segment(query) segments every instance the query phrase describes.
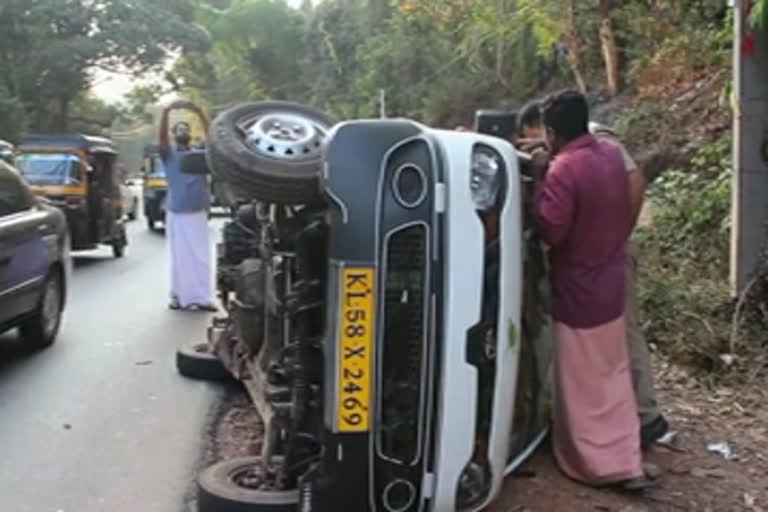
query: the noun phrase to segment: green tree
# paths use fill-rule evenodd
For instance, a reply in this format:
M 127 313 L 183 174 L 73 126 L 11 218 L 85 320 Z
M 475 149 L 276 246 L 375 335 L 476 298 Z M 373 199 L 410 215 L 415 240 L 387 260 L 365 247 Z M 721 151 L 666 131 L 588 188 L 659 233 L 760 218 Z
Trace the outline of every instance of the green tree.
M 92 80 L 92 70 L 97 67 L 139 74 L 160 66 L 171 52 L 188 47 L 204 50 L 207 44 L 207 35 L 192 23 L 194 2 L 184 0 L 165 0 L 158 2 L 147 0 L 5 0 L 0 7 L 0 68 L 14 72 L 4 73 L 5 86 L 10 96 L 22 101 L 31 115 L 31 128 L 67 130 L 71 115 L 70 108 L 74 100 L 89 88 Z

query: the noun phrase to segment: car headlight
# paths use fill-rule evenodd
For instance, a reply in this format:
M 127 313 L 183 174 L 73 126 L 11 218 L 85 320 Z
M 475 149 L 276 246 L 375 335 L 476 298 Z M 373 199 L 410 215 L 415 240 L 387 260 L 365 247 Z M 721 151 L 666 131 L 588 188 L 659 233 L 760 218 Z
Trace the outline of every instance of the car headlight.
M 470 178 L 470 186 L 472 199 L 479 210 L 484 211 L 491 209 L 496 205 L 501 183 L 502 169 L 503 164 L 501 157 L 497 152 L 486 146 L 476 146 L 473 151 Z

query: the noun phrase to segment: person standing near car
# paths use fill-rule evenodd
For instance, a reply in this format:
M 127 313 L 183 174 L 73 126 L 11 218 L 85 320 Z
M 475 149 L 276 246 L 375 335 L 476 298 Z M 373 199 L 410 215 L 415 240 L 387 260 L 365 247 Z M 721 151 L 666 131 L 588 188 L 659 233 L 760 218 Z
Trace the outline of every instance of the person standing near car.
M 589 111 L 585 96 L 575 91 L 565 91 L 548 99 L 542 110 L 549 152 L 539 148 L 534 154 L 534 168 L 539 169 L 534 210 L 540 236 L 550 249 L 553 327 L 555 350 L 555 384 L 553 420 L 553 448 L 560 467 L 569 477 L 590 485 L 616 485 L 626 490 L 640 490 L 648 485 L 643 469 L 637 408 L 631 379 L 624 313 L 626 246 L 632 227 L 628 174 L 620 151 L 615 144 L 597 138 L 588 132 Z
M 209 197 L 207 176 L 203 175 L 184 174 L 180 171 L 183 154 L 191 150 L 191 126 L 185 122 L 178 122 L 169 130 L 169 118 L 171 110 L 186 109 L 198 115 L 207 134 L 208 128 L 207 118 L 200 108 L 188 101 L 177 101 L 165 108 L 161 118 L 159 137 L 159 150 L 168 181 L 168 195 L 166 211 L 166 228 L 170 260 L 171 286 L 169 309 L 217 311 L 213 304 L 211 256 L 211 249 L 208 222 Z
M 643 449 L 647 448 L 666 434 L 669 426 L 660 409 L 656 395 L 654 377 L 648 345 L 639 325 L 636 291 L 636 279 L 638 252 L 637 247 L 630 238 L 626 269 L 626 297 L 625 314 L 627 326 L 627 338 L 630 355 L 631 371 L 641 425 L 641 438 Z M 620 149 L 629 177 L 632 226 L 635 225 L 642 209 L 647 181 L 644 173 L 637 165 L 629 153 L 612 132 L 596 123 L 589 122 L 589 132 L 599 137 L 612 141 Z M 521 150 L 528 152 L 544 144 L 545 139 L 540 100 L 534 100 L 520 110 L 519 129 L 520 138 L 517 143 Z

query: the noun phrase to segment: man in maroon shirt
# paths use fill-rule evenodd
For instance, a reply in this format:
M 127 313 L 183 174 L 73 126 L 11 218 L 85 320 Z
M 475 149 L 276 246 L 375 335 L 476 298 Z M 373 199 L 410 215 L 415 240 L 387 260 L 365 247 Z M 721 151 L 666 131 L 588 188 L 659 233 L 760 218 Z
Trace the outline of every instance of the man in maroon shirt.
M 551 157 L 536 192 L 535 214 L 541 237 L 549 247 L 555 346 L 555 394 L 553 430 L 554 451 L 561 469 L 572 478 L 593 485 L 617 484 L 632 490 L 641 489 L 648 485 L 643 472 L 637 409 L 630 372 L 624 311 L 626 244 L 633 225 L 628 176 L 621 152 L 615 144 L 597 138 L 588 133 L 589 113 L 586 99 L 579 92 L 567 91 L 554 96 L 544 104 L 543 115 Z M 534 156 L 537 162 L 548 156 L 540 153 Z
M 667 433 L 669 426 L 661 411 L 655 391 L 654 376 L 647 342 L 639 325 L 637 297 L 635 287 L 636 281 L 638 248 L 629 240 L 626 276 L 625 312 L 631 369 L 641 425 L 641 443 L 645 449 L 661 438 Z M 633 223 L 636 223 L 643 205 L 646 182 L 645 172 L 637 166 L 634 160 L 612 132 L 595 123 L 589 123 L 589 129 L 592 134 L 615 143 L 622 152 L 629 178 Z M 546 145 L 540 101 L 536 100 L 524 106 L 520 113 L 518 132 L 523 138 L 518 140 L 517 145 L 524 151 L 529 151 L 542 144 Z

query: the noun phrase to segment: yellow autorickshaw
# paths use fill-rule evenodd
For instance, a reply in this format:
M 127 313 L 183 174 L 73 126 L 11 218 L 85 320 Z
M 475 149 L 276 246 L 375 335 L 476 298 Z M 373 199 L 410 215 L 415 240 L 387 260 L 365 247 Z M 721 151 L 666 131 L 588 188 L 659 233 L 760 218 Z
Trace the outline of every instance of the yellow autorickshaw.
M 5 161 L 6 163 L 13 164 L 13 159 L 14 149 L 13 145 L 9 142 L 0 139 L 0 161 Z
M 143 187 L 142 191 L 143 195 L 144 213 L 148 227 L 151 231 L 155 231 L 158 222 L 164 222 L 168 185 L 162 160 L 160 157 L 157 146 L 153 145 L 147 145 L 144 150 L 144 157 L 141 171 L 143 179 Z
M 122 257 L 127 243 L 126 229 L 123 222 L 122 201 L 119 176 L 116 169 L 117 151 L 112 141 L 105 138 L 80 135 L 36 135 L 24 138 L 17 148 L 16 166 L 35 194 L 42 196 L 62 209 L 66 213 L 71 239 L 72 249 L 76 251 L 93 249 L 102 244 L 110 245 L 116 258 Z

